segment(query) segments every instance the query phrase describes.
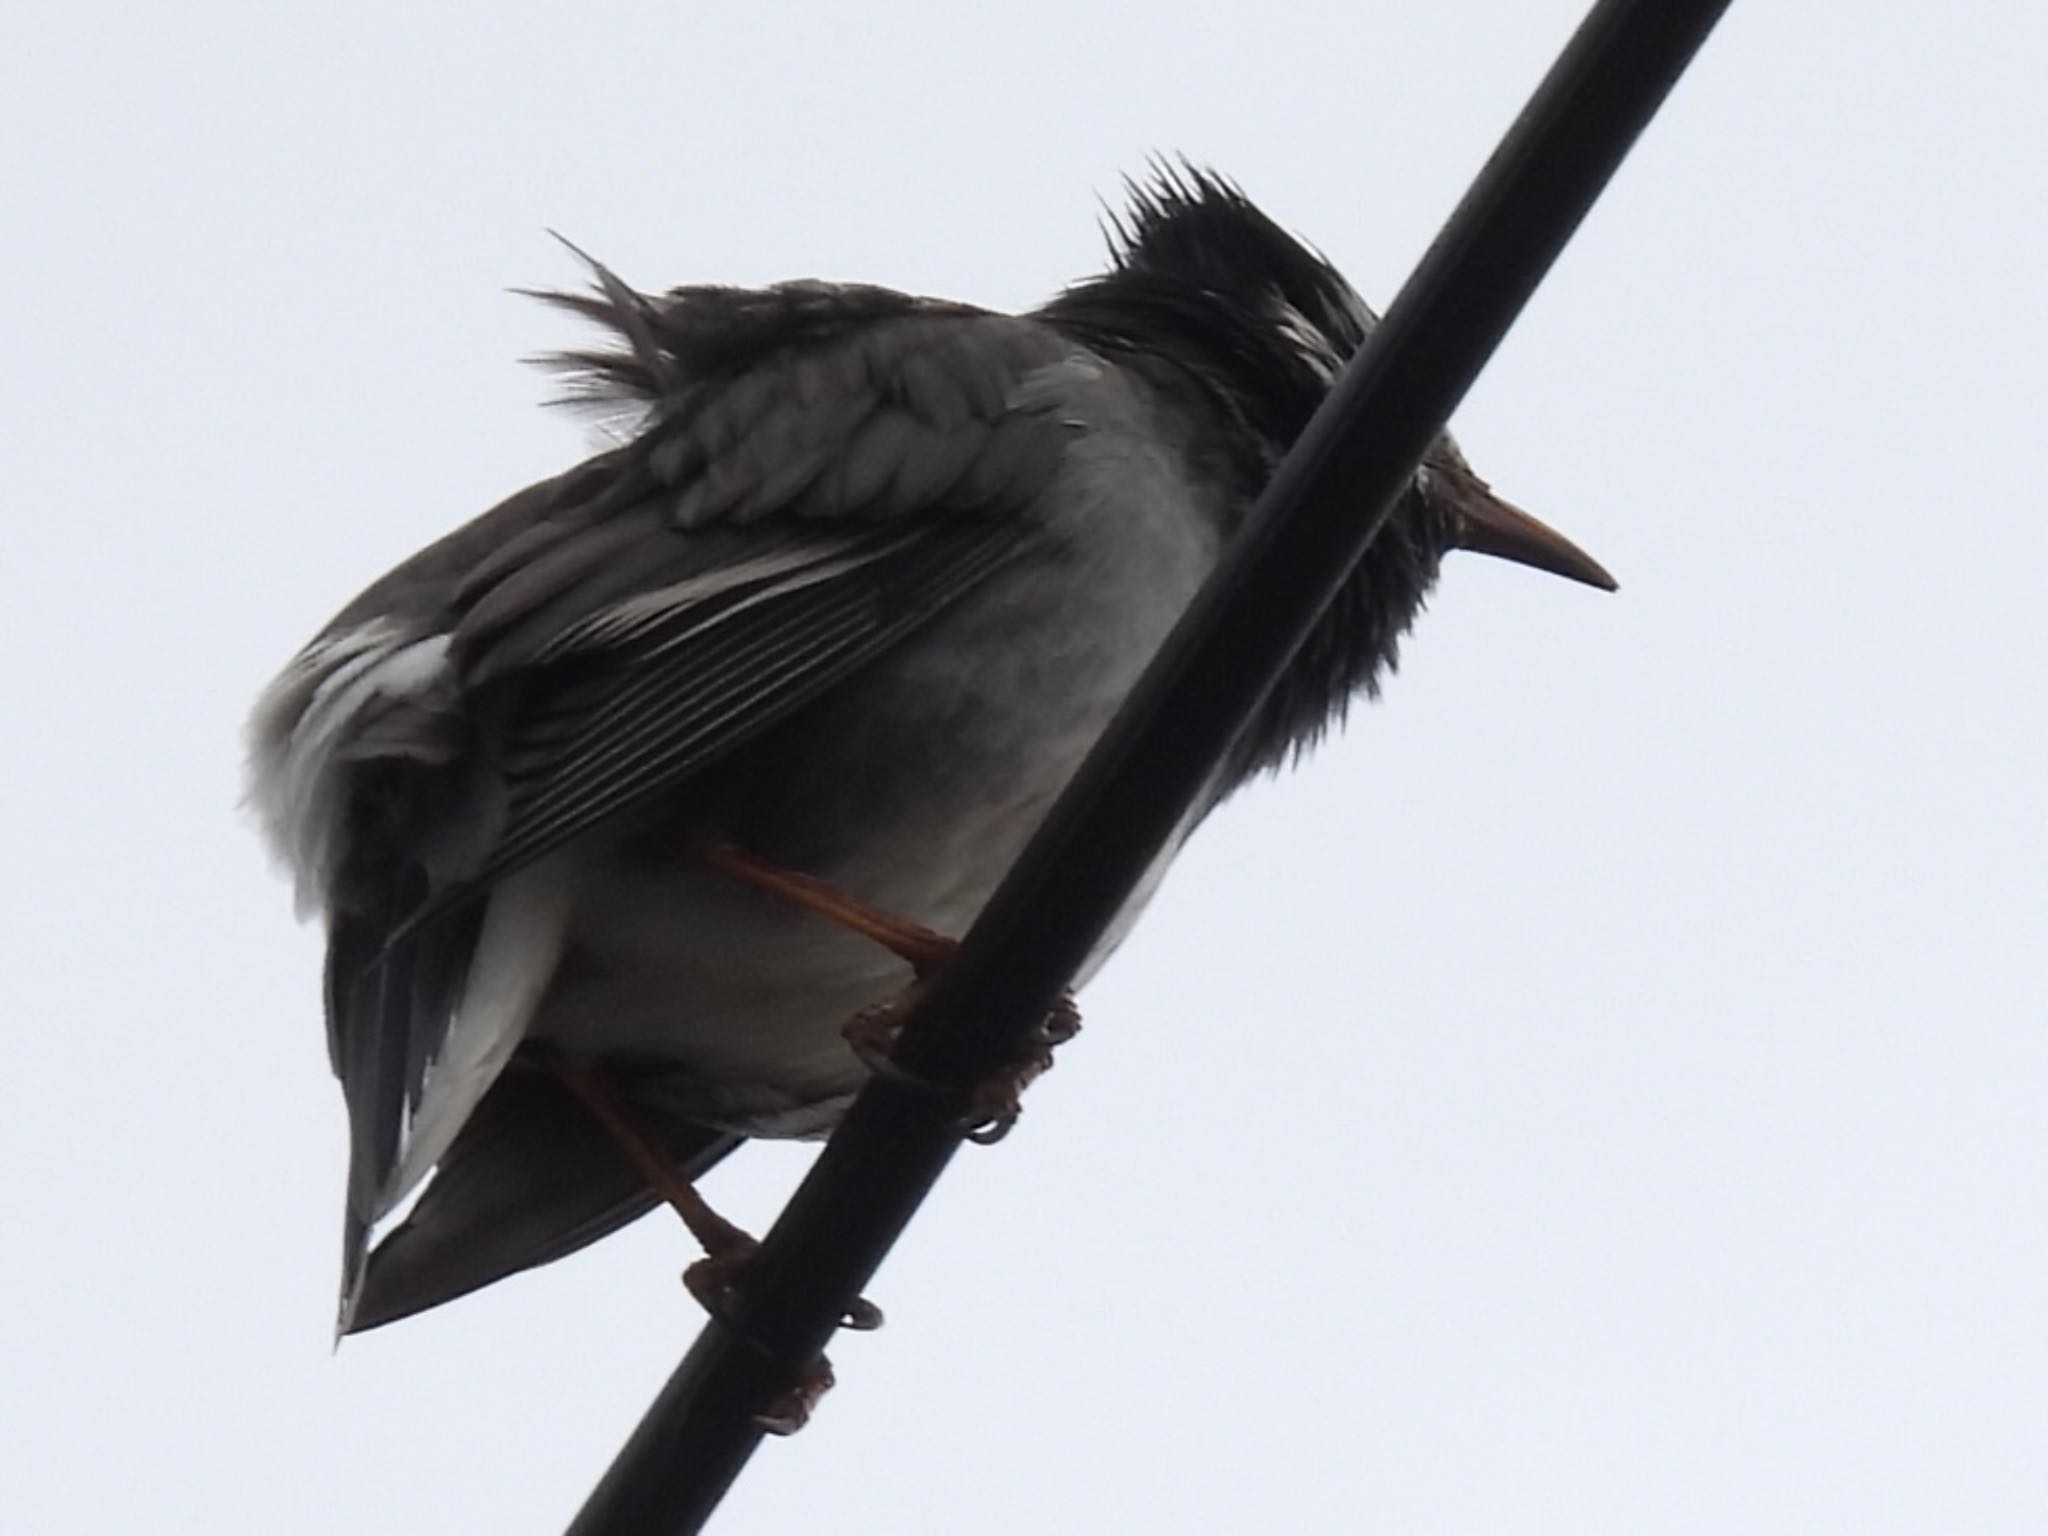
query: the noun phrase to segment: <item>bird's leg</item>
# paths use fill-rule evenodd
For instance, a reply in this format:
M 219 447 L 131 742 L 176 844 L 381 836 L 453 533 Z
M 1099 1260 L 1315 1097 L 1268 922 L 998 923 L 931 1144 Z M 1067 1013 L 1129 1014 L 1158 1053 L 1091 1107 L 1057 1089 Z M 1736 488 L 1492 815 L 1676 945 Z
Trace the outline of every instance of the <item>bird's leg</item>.
M 759 1244 L 752 1236 L 715 1212 L 689 1181 L 679 1176 L 609 1083 L 597 1071 L 556 1048 L 542 1046 L 538 1058 L 591 1115 L 650 1188 L 668 1203 L 703 1249 L 705 1256 L 684 1269 L 683 1284 L 707 1311 L 720 1316 L 727 1292 Z M 880 1327 L 883 1320 L 879 1307 L 858 1297 L 843 1319 L 847 1327 L 862 1331 Z
M 727 1282 L 756 1246 L 752 1236 L 720 1216 L 691 1184 L 676 1173 L 608 1082 L 596 1070 L 558 1050 L 545 1049 L 541 1061 L 584 1107 L 647 1185 L 674 1210 L 706 1255 L 685 1272 L 685 1284 L 710 1311 L 724 1288 L 706 1283 L 711 1276 Z
M 921 981 L 933 974 L 957 951 L 958 942 L 925 926 L 886 914 L 824 880 L 786 868 L 731 844 L 713 844 L 701 849 L 701 856 L 708 865 L 804 910 L 835 923 L 874 942 L 906 961 Z
M 931 977 L 958 951 L 958 941 L 927 927 L 881 911 L 822 879 L 786 868 L 730 844 L 710 844 L 700 852 L 708 865 L 873 941 L 906 961 L 915 972 L 911 985 L 851 1018 L 842 1031 L 852 1049 L 870 1069 L 917 1086 L 926 1086 L 892 1063 L 889 1053 L 928 987 Z M 1053 1065 L 1052 1048 L 1071 1040 L 1081 1027 L 1079 1013 L 1071 994 L 1064 994 L 1036 1031 L 1019 1058 L 973 1088 L 967 1120 L 969 1139 L 985 1145 L 1003 1138 L 1020 1116 L 1022 1090 Z
M 716 1213 L 688 1181 L 678 1176 L 601 1074 L 557 1049 L 542 1047 L 539 1059 L 589 1112 L 647 1184 L 675 1210 L 706 1254 L 684 1270 L 683 1283 L 709 1313 L 721 1316 L 726 1295 L 758 1244 L 753 1237 Z M 835 1379 L 829 1360 L 821 1356 L 807 1374 L 756 1417 L 756 1422 L 769 1433 L 789 1435 L 802 1428 Z M 857 1298 L 843 1319 L 847 1327 L 864 1330 L 880 1327 L 882 1312 L 863 1298 Z

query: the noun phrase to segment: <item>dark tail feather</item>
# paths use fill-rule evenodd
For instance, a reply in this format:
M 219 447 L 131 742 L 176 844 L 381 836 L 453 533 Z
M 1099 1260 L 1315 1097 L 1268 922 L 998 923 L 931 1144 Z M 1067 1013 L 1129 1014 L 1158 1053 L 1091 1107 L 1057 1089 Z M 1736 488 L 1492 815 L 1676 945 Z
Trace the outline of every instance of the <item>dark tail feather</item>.
M 343 1235 L 343 1269 L 337 1335 L 348 1333 L 363 1282 L 368 1232 L 385 1207 L 408 1109 L 416 1106 L 428 1059 L 444 1045 L 449 1021 L 462 994 L 486 907 L 479 901 L 424 926 L 411 922 L 427 895 L 423 874 L 361 860 L 350 869 L 350 897 L 330 920 L 325 986 L 331 1063 L 343 1086 L 350 1119 L 350 1160 Z
M 377 1244 L 344 1311 L 342 1333 L 362 1332 L 441 1304 L 519 1271 L 558 1259 L 630 1223 L 658 1202 L 585 1110 L 547 1073 L 514 1066 L 490 1090 L 441 1162 L 427 1189 L 404 1221 Z M 638 1118 L 663 1144 L 682 1175 L 695 1179 L 736 1146 L 742 1138 L 643 1111 Z

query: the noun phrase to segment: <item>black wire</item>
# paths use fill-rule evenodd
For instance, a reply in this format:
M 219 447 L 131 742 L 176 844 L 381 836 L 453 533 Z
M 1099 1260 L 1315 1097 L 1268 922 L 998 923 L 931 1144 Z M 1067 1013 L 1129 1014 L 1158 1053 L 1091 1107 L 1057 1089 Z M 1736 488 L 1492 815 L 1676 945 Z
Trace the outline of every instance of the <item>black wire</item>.
M 951 1084 L 978 1082 L 1014 1056 L 1098 941 L 1324 605 L 1373 537 L 1418 460 L 1726 7 L 1729 0 L 1602 0 L 1590 13 L 1279 471 L 1232 549 L 922 1003 L 894 1056 L 920 1078 Z M 754 1417 L 807 1372 L 960 1143 L 959 1104 L 878 1076 L 864 1091 L 763 1243 L 729 1321 L 707 1325 L 570 1527 L 570 1536 L 676 1536 L 701 1529 L 762 1436 Z

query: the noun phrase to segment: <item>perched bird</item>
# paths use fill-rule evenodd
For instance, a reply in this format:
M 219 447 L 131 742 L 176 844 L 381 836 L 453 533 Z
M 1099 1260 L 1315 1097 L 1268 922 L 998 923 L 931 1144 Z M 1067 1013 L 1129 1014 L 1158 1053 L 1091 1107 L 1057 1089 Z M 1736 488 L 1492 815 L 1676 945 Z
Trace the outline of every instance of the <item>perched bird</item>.
M 869 1071 L 842 1030 L 968 926 L 1207 574 L 1375 316 L 1339 274 L 1211 172 L 1161 170 L 1111 223 L 1112 263 L 1026 316 L 822 281 L 639 294 L 598 266 L 590 292 L 553 298 L 609 330 L 609 347 L 562 358 L 574 394 L 627 424 L 617 446 L 516 495 L 403 562 L 347 605 L 269 686 L 251 722 L 251 794 L 269 839 L 326 927 L 329 1048 L 351 1121 L 340 1328 L 372 1328 L 577 1249 L 634 1219 L 750 1136 L 818 1137 L 832 1128 Z M 1385 673 L 1450 549 L 1479 549 L 1608 588 L 1606 572 L 1562 537 L 1492 495 L 1445 436 L 1237 745 L 1210 801 L 1307 746 Z M 419 1200 L 373 1247 L 370 1234 L 424 1180 Z

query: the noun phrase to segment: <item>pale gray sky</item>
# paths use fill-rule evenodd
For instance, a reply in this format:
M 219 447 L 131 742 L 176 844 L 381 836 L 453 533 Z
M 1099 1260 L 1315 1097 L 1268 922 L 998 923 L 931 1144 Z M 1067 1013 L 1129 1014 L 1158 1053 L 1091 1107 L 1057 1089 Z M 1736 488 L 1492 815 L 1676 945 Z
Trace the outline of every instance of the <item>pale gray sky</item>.
M 964 1156 L 873 1289 L 892 1325 L 834 1350 L 842 1381 L 809 1431 L 758 1456 L 718 1529 L 1708 1533 L 2048 1530 L 2048 965 L 2048 522 L 2041 505 L 2046 19 L 2024 8 L 1741 1 L 1475 392 L 1457 425 L 1479 469 L 1604 558 L 1624 584 L 1612 598 L 1479 561 L 1455 562 L 1387 698 L 1305 768 L 1219 814 L 1085 1004 L 1089 1023 L 1005 1146 Z M 1095 201 L 1157 149 L 1213 162 L 1384 301 L 1577 19 L 1578 1 L 1391 0 L 1360 6 L 73 5 L 14 8 L 0 74 L 9 764 L 5 792 L 7 1425 L 0 1466 L 11 1528 L 89 1532 L 550 1532 L 562 1526 L 699 1323 L 674 1280 L 686 1248 L 666 1221 L 329 1354 L 344 1128 L 318 1021 L 318 949 L 237 813 L 240 716 L 265 677 L 368 576 L 584 447 L 518 359 L 572 333 L 507 288 L 576 281 L 556 227 L 645 287 L 823 274 L 1020 307 L 1098 263 Z M 764 1225 L 811 1154 L 766 1146 L 715 1174 L 710 1191 L 739 1220 Z

